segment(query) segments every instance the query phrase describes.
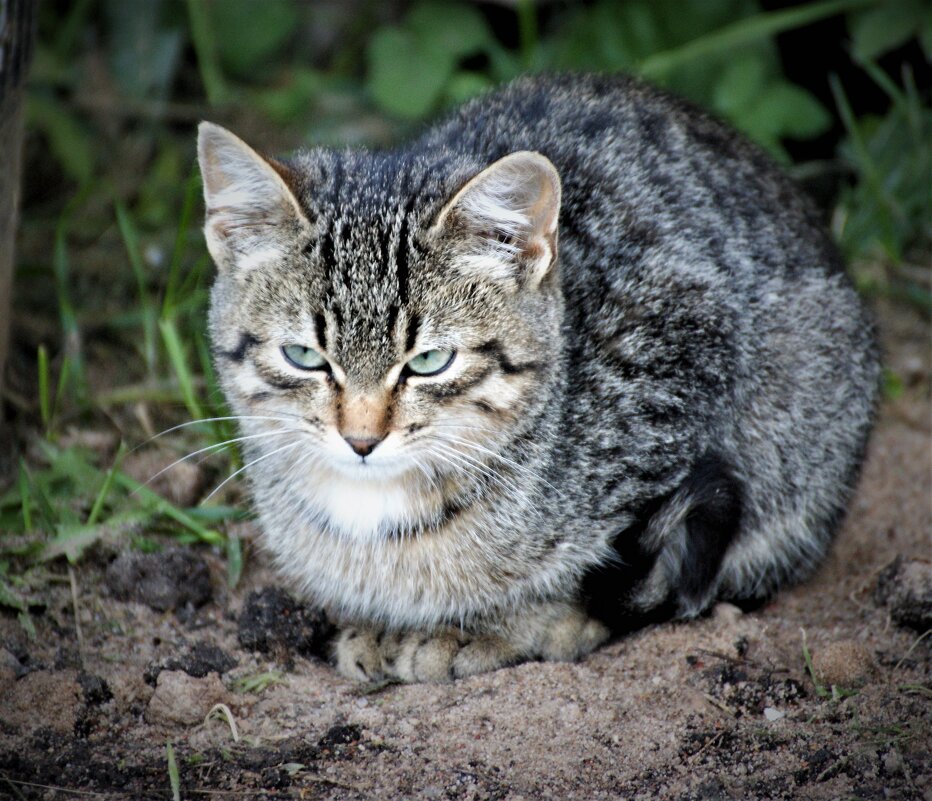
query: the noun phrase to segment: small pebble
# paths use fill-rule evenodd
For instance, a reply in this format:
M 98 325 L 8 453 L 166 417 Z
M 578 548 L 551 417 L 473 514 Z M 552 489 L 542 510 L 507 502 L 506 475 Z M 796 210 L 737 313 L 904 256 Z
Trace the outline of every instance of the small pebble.
M 839 640 L 813 650 L 812 655 L 813 670 L 819 683 L 827 687 L 836 686 L 840 688 L 858 688 L 869 682 L 876 672 L 876 666 L 868 649 L 861 643 L 849 640 Z
M 764 717 L 771 722 L 779 720 L 785 717 L 785 712 L 773 707 L 765 707 L 763 711 Z
M 891 776 L 899 775 L 903 769 L 903 764 L 901 756 L 896 749 L 892 749 L 883 756 L 883 768 L 886 775 Z

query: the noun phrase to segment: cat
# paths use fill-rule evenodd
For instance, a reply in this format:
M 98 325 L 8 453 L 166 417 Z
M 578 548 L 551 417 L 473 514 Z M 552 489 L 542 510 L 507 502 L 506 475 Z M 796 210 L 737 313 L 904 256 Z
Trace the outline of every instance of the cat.
M 206 210 L 205 237 L 217 270 L 208 322 L 221 384 L 241 427 L 251 490 L 267 548 L 282 576 L 342 623 L 333 652 L 338 670 L 354 679 L 448 680 L 531 659 L 575 660 L 594 650 L 614 632 L 657 614 L 694 618 L 718 599 L 752 602 L 808 575 L 824 555 L 857 479 L 873 417 L 879 368 L 872 324 L 812 206 L 762 151 L 722 123 L 684 102 L 627 76 L 530 76 L 467 103 L 403 148 L 385 151 L 312 149 L 282 161 L 262 157 L 230 132 L 205 121 L 198 131 Z

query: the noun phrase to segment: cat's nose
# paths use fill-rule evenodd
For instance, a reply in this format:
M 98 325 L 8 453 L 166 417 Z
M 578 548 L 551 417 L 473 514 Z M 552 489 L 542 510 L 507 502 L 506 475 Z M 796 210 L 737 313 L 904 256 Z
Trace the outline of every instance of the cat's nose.
M 345 441 L 348 443 L 355 453 L 363 457 L 368 456 L 382 440 L 379 438 L 370 437 L 364 438 L 348 437 L 344 437 Z

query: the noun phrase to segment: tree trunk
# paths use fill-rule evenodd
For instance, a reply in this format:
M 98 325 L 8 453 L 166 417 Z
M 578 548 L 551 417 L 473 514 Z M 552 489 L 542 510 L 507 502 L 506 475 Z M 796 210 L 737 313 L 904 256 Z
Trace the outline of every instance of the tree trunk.
M 33 48 L 38 0 L 0 0 L 0 392 L 2 392 L 3 376 L 9 344 L 15 235 L 17 227 L 23 132 L 24 83 Z

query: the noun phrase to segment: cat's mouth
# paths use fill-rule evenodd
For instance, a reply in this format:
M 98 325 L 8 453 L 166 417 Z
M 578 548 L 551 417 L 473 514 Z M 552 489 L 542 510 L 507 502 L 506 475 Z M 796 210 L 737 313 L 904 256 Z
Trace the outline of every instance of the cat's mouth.
M 363 453 L 344 442 L 341 437 L 340 443 L 334 442 L 328 449 L 328 462 L 334 470 L 349 479 L 369 481 L 383 479 L 387 480 L 398 478 L 416 469 L 416 465 L 405 455 L 397 453 L 390 443 L 382 442 Z

